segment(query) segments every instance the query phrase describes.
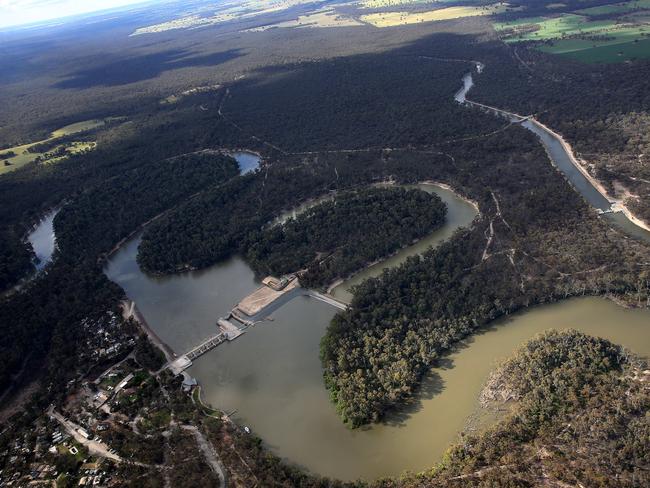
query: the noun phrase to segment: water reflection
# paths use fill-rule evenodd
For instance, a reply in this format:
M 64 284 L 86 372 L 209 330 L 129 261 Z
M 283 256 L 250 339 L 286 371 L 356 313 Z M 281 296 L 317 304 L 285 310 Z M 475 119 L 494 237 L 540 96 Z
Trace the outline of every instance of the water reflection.
M 261 161 L 261 157 L 257 154 L 252 152 L 246 151 L 235 151 L 230 153 L 229 153 L 238 163 L 240 171 L 240 174 L 244 175 L 254 171 L 258 169 Z
M 36 257 L 34 261 L 35 268 L 39 272 L 43 270 L 51 261 L 56 247 L 56 239 L 53 226 L 53 221 L 60 209 L 54 209 L 47 213 L 28 235 L 27 238 L 33 249 Z

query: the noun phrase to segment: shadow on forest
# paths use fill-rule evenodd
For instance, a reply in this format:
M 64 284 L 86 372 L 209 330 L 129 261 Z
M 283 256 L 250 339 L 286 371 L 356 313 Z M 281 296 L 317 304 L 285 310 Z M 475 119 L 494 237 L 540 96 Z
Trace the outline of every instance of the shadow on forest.
M 456 365 L 454 361 L 450 356 L 459 352 L 472 346 L 476 337 L 491 332 L 495 332 L 499 327 L 514 319 L 509 316 L 497 320 L 488 326 L 478 329 L 470 336 L 455 344 L 454 347 L 432 365 L 431 369 L 424 375 L 419 386 L 414 392 L 412 396 L 400 403 L 396 409 L 388 413 L 381 423 L 394 427 L 404 427 L 412 415 L 416 414 L 424 407 L 423 402 L 431 399 L 445 390 L 445 383 L 441 376 L 437 371 L 453 369 Z M 366 428 L 372 428 L 371 425 Z
M 189 67 L 212 66 L 224 63 L 244 55 L 240 49 L 231 49 L 226 51 L 199 56 L 192 56 L 191 52 L 184 50 L 170 50 L 159 53 L 142 55 L 110 62 L 105 64 L 78 71 L 68 78 L 53 85 L 53 87 L 63 89 L 82 89 L 100 86 L 119 86 L 155 78 L 164 72 Z

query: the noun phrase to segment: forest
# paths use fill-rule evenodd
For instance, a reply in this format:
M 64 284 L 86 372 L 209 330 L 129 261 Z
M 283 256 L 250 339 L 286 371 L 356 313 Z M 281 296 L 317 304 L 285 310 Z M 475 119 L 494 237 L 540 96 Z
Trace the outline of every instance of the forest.
M 199 269 L 216 263 L 238 252 L 245 254 L 249 237 L 261 229 L 284 211 L 290 210 L 303 202 L 335 191 L 348 190 L 387 180 L 391 175 L 400 183 L 412 183 L 424 180 L 438 173 L 431 168 L 443 168 L 445 157 L 438 154 L 432 154 L 420 159 L 395 159 L 381 160 L 381 151 L 342 156 L 335 154 L 309 157 L 287 156 L 257 173 L 236 178 L 217 188 L 209 188 L 196 198 L 186 202 L 145 228 L 138 254 L 138 262 L 143 269 L 153 274 L 177 272 L 186 269 Z
M 259 275 L 283 275 L 299 271 L 301 284 L 311 288 L 323 287 L 337 280 L 348 276 L 369 264 L 387 256 L 438 228 L 444 221 L 446 207 L 439 197 L 419 190 L 408 190 L 400 188 L 373 188 L 337 194 L 332 201 L 321 203 L 284 223 L 260 231 L 249 237 L 245 257 Z
M 60 253 L 70 256 L 85 256 L 93 249 L 109 250 L 122 239 L 129 235 L 145 221 L 171 208 L 205 188 L 222 184 L 239 174 L 237 162 L 230 156 L 200 153 L 180 156 L 151 164 L 145 164 L 114 177 L 109 185 L 102 185 L 80 195 L 75 202 L 64 207 L 55 220 L 55 228 Z
M 650 221 L 650 170 L 645 159 L 650 149 L 650 120 L 647 114 L 650 109 L 650 63 L 644 62 L 619 64 L 615 69 L 606 65 L 590 65 L 564 60 L 531 50 L 518 49 L 520 61 L 505 58 L 499 67 L 488 64 L 471 92 L 471 99 L 526 115 L 535 114 L 539 120 L 564 136 L 574 148 L 588 171 L 603 182 L 612 197 L 627 198 L 631 209 L 646 221 Z
M 399 267 L 385 271 L 382 276 L 367 280 L 357 287 L 349 310 L 335 316 L 320 346 L 326 383 L 343 419 L 354 426 L 377 421 L 415 391 L 423 374 L 436 364 L 436 359 L 464 337 L 498 317 L 529 306 L 575 295 L 612 293 L 645 303 L 648 292 L 646 280 L 647 272 L 640 264 L 649 251 L 645 245 L 622 239 L 595 215 L 549 163 L 535 139 L 517 126 L 504 133 L 458 147 L 453 152 L 459 175 L 450 179 L 454 187 L 463 188 L 478 201 L 484 218 L 471 229 L 460 231 L 454 238 L 421 257 L 413 257 Z
M 382 488 L 405 488 L 429 486 L 476 487 L 539 486 L 543 484 L 621 487 L 647 486 L 650 482 L 647 469 L 649 446 L 645 413 L 650 406 L 647 383 L 650 379 L 644 369 L 647 365 L 620 346 L 574 331 L 548 332 L 529 341 L 493 373 L 482 396 L 490 407 L 508 410 L 496 424 L 483 433 L 464 437 L 460 443 L 451 447 L 440 465 L 418 476 L 407 476 L 399 480 L 386 480 L 373 485 Z
M 481 395 L 482 409 L 497 412 L 495 424 L 484 432 L 463 435 L 457 443 L 451 445 L 443 460 L 422 473 L 372 481 L 341 482 L 319 477 L 283 462 L 266 450 L 261 439 L 245 434 L 231 423 L 197 412 L 199 407 L 177 392 L 164 405 L 162 396 L 156 400 L 158 407 L 169 408 L 179 419 L 193 417 L 214 444 L 227 470 L 227 477 L 233 485 L 245 485 L 251 478 L 262 486 L 312 488 L 421 488 L 433 486 L 464 487 L 486 487 L 539 486 L 541 482 L 589 486 L 628 487 L 648 485 L 649 480 L 646 468 L 648 447 L 646 413 L 649 406 L 647 365 L 621 346 L 571 330 L 561 331 L 551 330 L 528 341 L 494 371 Z M 126 486 L 160 487 L 159 470 L 128 465 L 123 467 L 130 480 L 143 475 L 148 481 L 146 485 L 131 483 Z M 205 486 L 197 475 L 203 469 L 194 462 L 188 464 L 173 457 L 175 477 L 179 472 L 198 486 Z M 171 446 L 191 447 L 173 440 Z M 167 388 L 174 393 L 173 382 L 168 380 Z
M 241 144 L 241 136 L 228 124 L 220 123 L 190 104 L 180 104 L 172 107 L 161 107 L 153 114 L 144 114 L 99 134 L 97 149 L 91 153 L 71 155 L 62 165 L 48 165 L 30 164 L 0 178 L 0 192 L 3 196 L 3 204 L 0 208 L 0 290 L 5 290 L 33 269 L 31 251 L 22 242 L 31 226 L 39 220 L 42 214 L 63 203 L 133 170 L 132 176 L 143 178 L 146 174 L 136 168 L 154 167 L 159 162 L 185 154 L 221 146 L 226 141 L 235 146 Z M 128 185 L 129 180 L 122 180 L 122 186 Z M 107 206 L 113 202 L 104 202 Z M 132 180 L 138 184 L 146 184 Z
M 497 129 L 500 121 L 458 109 L 452 95 L 462 86 L 460 82 L 470 64 L 422 58 L 426 51 L 424 47 L 416 46 L 381 55 L 376 54 L 334 59 L 315 63 L 305 63 L 264 70 L 260 79 L 247 80 L 233 87 L 223 106 L 224 114 L 243 129 L 273 143 L 284 151 L 295 152 L 369 148 L 402 148 L 411 145 L 432 145 L 445 140 L 470 136 L 490 128 Z M 454 36 L 448 35 L 438 42 L 459 42 Z M 315 118 L 306 114 L 319 114 Z
M 217 155 L 192 155 L 142 166 L 113 177 L 101 184 L 85 190 L 76 200 L 63 208 L 55 220 L 58 247 L 55 260 L 25 291 L 5 298 L 0 311 L 0 320 L 3 330 L 0 346 L 5 358 L 0 367 L 0 386 L 6 389 L 13 373 L 31 361 L 38 364 L 51 355 L 59 359 L 49 372 L 51 381 L 61 382 L 76 369 L 72 366 L 77 354 L 72 354 L 81 333 L 79 321 L 115 308 L 122 292 L 103 275 L 101 257 L 106 255 L 118 241 L 128 236 L 143 223 L 207 186 L 230 179 L 238 174 L 237 164 L 233 158 Z M 62 368 L 61 363 L 70 363 L 70 368 Z
M 322 63 L 313 55 L 271 69 L 232 75 L 221 90 L 185 97 L 176 104 L 160 105 L 155 97 L 140 93 L 121 107 L 129 120 L 98 134 L 98 150 L 52 165 L 31 164 L 0 178 L 0 289 L 9 287 L 31 269 L 31 252 L 21 241 L 30 225 L 48 208 L 64 205 L 54 223 L 60 247 L 52 264 L 20 292 L 2 298 L 0 310 L 0 389 L 5 390 L 22 368 L 40 378 L 40 392 L 23 410 L 24 418 L 36 418 L 51 402 L 63 399 L 69 381 L 90 365 L 80 364 L 79 351 L 87 333 L 79 322 L 117 308 L 125 293 L 104 277 L 103 260 L 118 243 L 146 224 L 138 259 L 145 271 L 162 274 L 209 266 L 235 253 L 245 253 L 276 216 L 313 197 L 362 189 L 379 182 L 412 183 L 425 180 L 443 181 L 479 204 L 481 216 L 443 245 L 358 286 L 350 309 L 334 318 L 321 345 L 325 382 L 342 417 L 353 427 L 380 420 L 416 391 L 423 375 L 460 340 L 496 318 L 522 308 L 576 295 L 601 294 L 639 306 L 648 303 L 650 250 L 643 243 L 628 239 L 599 218 L 551 165 L 538 141 L 522 128 L 452 101 L 462 76 L 478 58 L 487 64 L 471 97 L 501 107 L 536 113 L 575 142 L 586 157 L 589 149 L 576 139 L 594 140 L 599 155 L 622 154 L 646 143 L 634 124 L 645 119 L 647 65 L 639 62 L 617 67 L 617 72 L 601 67 L 578 68 L 570 62 L 550 61 L 547 55 L 503 47 L 488 33 L 473 36 L 463 32 L 436 34 L 413 43 L 410 36 L 382 39 L 392 50 L 330 59 Z M 448 466 L 427 476 L 466 476 L 486 465 L 502 466 L 519 441 L 550 440 L 570 411 L 594 422 L 601 418 L 611 397 L 632 429 L 597 431 L 621 440 L 620 455 L 631 453 L 611 475 L 629 476 L 638 460 L 629 436 L 643 432 L 624 394 L 630 378 L 609 384 L 606 380 L 629 366 L 611 359 L 612 346 L 571 337 L 572 349 L 586 350 L 580 358 L 601 354 L 604 369 L 587 369 L 577 382 L 547 370 L 532 390 L 521 389 L 522 404 L 531 399 L 531 408 L 491 437 L 479 438 L 452 451 Z M 243 436 L 235 426 L 200 417 L 223 458 L 245 484 L 252 472 L 262 486 L 339 486 L 336 482 L 317 479 L 269 454 L 259 438 Z M 266 162 L 258 172 L 239 177 L 233 159 L 217 155 L 224 148 L 245 148 L 261 152 Z M 185 422 L 201 416 L 175 383 L 169 406 Z M 546 380 L 569 385 L 574 396 L 562 398 L 548 394 Z M 579 458 L 590 482 L 600 473 L 583 458 Z M 562 471 L 559 460 L 553 467 L 567 483 L 577 475 Z M 547 412 L 551 419 L 540 427 L 536 411 Z M 586 361 L 570 363 L 571 374 L 580 371 Z M 133 450 L 128 434 L 115 441 Z M 636 406 L 648 401 L 631 389 Z M 243 446 L 244 459 L 231 449 L 232 443 Z M 579 388 L 579 383 L 592 385 L 593 396 Z M 388 480 L 377 486 L 400 486 L 401 481 Z M 172 438 L 173 445 L 184 445 L 183 435 Z M 4 138 L 14 138 L 13 129 L 3 130 Z M 403 481 L 416 487 L 423 478 Z M 591 413 L 583 407 L 588 403 L 598 407 Z M 588 435 L 585 422 L 577 433 Z M 146 471 L 127 465 L 123 470 Z M 509 439 L 510 432 L 526 436 Z

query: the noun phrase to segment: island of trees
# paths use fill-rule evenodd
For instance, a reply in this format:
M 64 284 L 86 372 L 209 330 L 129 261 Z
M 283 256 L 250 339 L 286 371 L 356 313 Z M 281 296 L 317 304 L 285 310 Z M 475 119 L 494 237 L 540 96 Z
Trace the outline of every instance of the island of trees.
M 336 196 L 333 200 L 316 205 L 295 218 L 255 233 L 251 238 L 246 258 L 258 274 L 285 274 L 301 270 L 301 284 L 310 287 L 320 287 L 347 276 L 377 260 L 383 258 L 440 227 L 444 221 L 446 206 L 437 195 L 418 190 L 408 190 L 401 188 L 371 188 L 353 192 L 345 192 Z

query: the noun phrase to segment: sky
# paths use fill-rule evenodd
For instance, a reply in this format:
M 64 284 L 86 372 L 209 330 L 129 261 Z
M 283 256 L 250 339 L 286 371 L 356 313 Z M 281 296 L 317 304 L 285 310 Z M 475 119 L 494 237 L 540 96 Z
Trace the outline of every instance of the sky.
M 144 0 L 0 0 L 0 28 L 8 27 L 37 22 L 47 21 L 68 16 L 93 12 L 105 9 L 113 8 L 142 2 Z

